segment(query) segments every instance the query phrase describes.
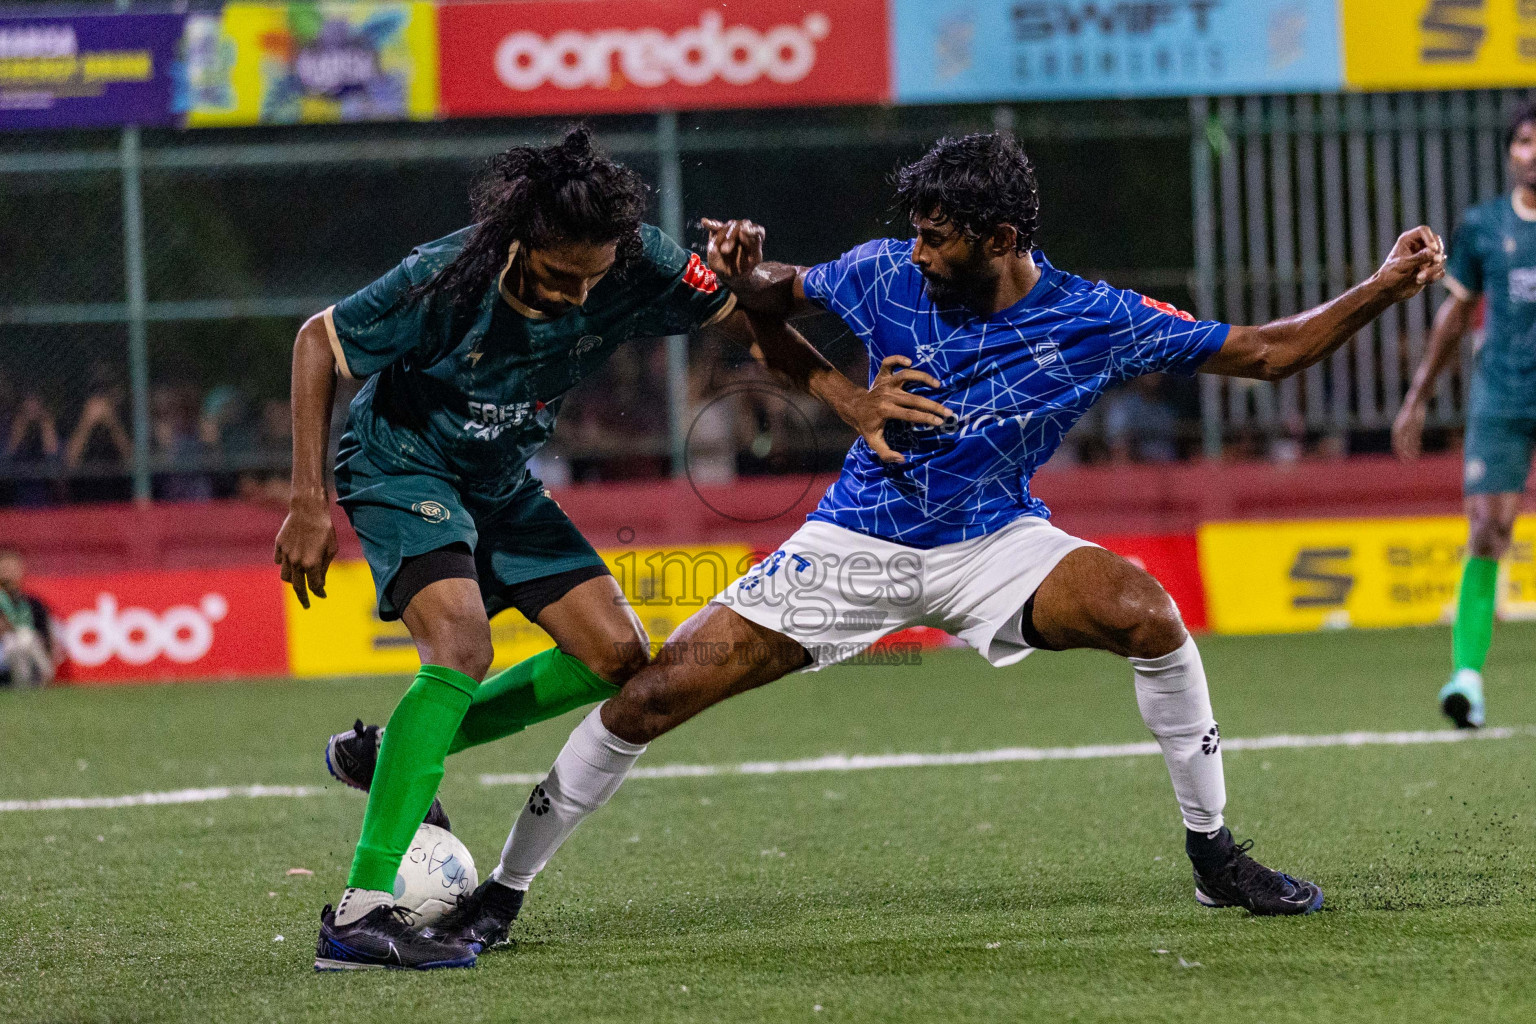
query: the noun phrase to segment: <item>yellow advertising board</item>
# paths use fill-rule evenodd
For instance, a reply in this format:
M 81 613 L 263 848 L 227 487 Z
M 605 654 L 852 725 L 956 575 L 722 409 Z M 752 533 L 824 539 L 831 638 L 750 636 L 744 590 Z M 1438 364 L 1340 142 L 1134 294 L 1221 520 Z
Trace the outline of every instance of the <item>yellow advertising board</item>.
M 327 577 L 327 599 L 313 599 L 307 612 L 285 587 L 290 672 L 298 677 L 413 673 L 420 663 L 407 631 L 401 622 L 382 622 L 377 617 L 374 585 L 367 564 L 361 561 L 334 562 Z M 753 564 L 750 549 L 739 544 L 706 547 L 634 548 L 601 552 L 630 604 L 637 612 L 653 643 L 665 641 L 679 624 Z M 552 645 L 547 635 L 515 611 L 507 611 L 491 622 L 496 668 L 508 666 Z
M 1342 0 L 1345 82 L 1350 89 L 1375 90 L 1519 87 L 1536 85 L 1536 0 Z
M 1468 526 L 1462 517 L 1223 523 L 1207 524 L 1199 532 L 1199 555 L 1212 631 L 1231 634 L 1284 633 L 1332 628 L 1409 626 L 1447 622 L 1453 617 Z M 1499 611 L 1507 618 L 1536 618 L 1536 517 L 1517 520 L 1512 548 L 1500 574 Z
M 279 4 L 227 4 L 220 14 L 189 15 L 184 42 L 187 91 L 186 114 L 188 127 L 426 119 L 436 116 L 438 93 L 438 25 L 436 5 L 430 3 L 327 2 Z

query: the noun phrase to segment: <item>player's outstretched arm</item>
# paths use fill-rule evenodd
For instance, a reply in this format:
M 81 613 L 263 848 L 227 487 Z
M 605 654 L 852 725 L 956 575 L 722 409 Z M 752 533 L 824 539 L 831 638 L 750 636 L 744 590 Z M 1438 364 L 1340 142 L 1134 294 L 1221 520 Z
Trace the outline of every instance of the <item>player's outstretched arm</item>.
M 293 437 L 290 509 L 276 539 L 274 560 L 281 568 L 281 578 L 291 585 L 303 608 L 309 608 L 309 592 L 325 598 L 325 576 L 337 552 L 337 538 L 331 519 L 325 481 L 325 464 L 337 369 L 323 313 L 311 317 L 299 331 L 294 348 L 291 390 Z
M 1416 459 L 1421 452 L 1422 435 L 1429 398 L 1440 375 L 1457 353 L 1462 339 L 1472 326 L 1478 300 L 1478 296 L 1450 294 L 1438 309 L 1427 350 L 1417 370 L 1392 429 L 1392 447 L 1397 456 L 1406 461 Z
M 763 261 L 765 229 L 749 220 L 720 220 L 704 219 L 699 223 L 708 234 L 707 263 L 737 298 L 737 303 L 742 309 L 788 318 L 822 312 L 806 297 L 803 278 L 808 268 L 788 264 Z
M 1444 276 L 1445 252 L 1444 242 L 1428 227 L 1420 226 L 1400 236 L 1382 267 L 1367 280 L 1334 299 L 1311 310 L 1258 327 L 1233 326 L 1221 349 L 1201 366 L 1201 372 L 1273 381 L 1288 377 L 1325 358 L 1392 305 L 1409 298 Z

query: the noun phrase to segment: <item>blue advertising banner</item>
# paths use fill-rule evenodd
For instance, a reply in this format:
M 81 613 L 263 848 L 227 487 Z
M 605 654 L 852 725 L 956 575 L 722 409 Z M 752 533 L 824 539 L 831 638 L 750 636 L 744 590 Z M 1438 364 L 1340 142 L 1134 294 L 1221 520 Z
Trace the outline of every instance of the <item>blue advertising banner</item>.
M 0 130 L 47 128 L 169 124 L 173 121 L 172 100 L 175 60 L 186 17 L 176 14 L 28 15 L 13 11 L 0 14 Z
M 901 103 L 924 103 L 1268 92 L 1337 91 L 1343 87 L 1338 0 L 893 0 L 895 100 Z

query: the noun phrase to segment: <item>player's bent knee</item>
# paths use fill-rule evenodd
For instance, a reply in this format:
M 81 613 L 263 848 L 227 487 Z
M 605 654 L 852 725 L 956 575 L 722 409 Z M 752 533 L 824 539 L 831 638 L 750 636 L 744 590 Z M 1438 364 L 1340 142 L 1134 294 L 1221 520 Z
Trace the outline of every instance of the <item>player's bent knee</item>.
M 433 663 L 453 668 L 474 679 L 483 681 L 494 658 L 494 652 L 488 637 L 483 644 L 469 642 L 449 644 Z
M 494 654 L 487 621 L 477 621 L 441 623 L 429 635 L 418 640 L 418 650 L 424 663 L 439 665 L 453 669 L 478 680 L 483 680 L 493 660 Z
M 1127 656 L 1137 658 L 1157 658 L 1177 650 L 1185 641 L 1188 634 L 1176 604 L 1161 587 L 1149 579 L 1150 585 L 1125 596 L 1125 612 L 1131 621 L 1123 633 Z
M 615 641 L 581 659 L 588 668 L 608 682 L 622 686 L 650 663 L 649 641 L 642 635 L 638 634 L 628 639 Z

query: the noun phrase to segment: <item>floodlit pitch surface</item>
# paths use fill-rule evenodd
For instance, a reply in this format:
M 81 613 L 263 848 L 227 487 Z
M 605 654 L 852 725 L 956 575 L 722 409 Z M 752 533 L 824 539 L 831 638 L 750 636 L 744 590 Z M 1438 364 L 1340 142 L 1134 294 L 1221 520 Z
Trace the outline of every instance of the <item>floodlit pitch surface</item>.
M 0 812 L 0 1020 L 432 1021 L 875 1020 L 1354 1021 L 1535 1020 L 1536 1002 L 1536 736 L 1416 745 L 1234 751 L 1227 756 L 1231 824 L 1263 860 L 1318 880 L 1327 890 L 1327 911 L 1306 919 L 1266 920 L 1196 906 L 1164 765 L 1153 756 L 749 776 L 635 779 L 576 835 L 532 892 L 513 949 L 487 954 L 471 972 L 318 976 L 310 970 L 319 908 L 340 891 L 364 801 L 327 781 L 319 753 L 327 731 L 386 716 L 403 683 L 377 680 L 100 689 L 0 695 L 1 801 L 263 785 L 320 788 L 307 794 L 91 810 Z M 830 754 L 924 753 L 1144 742 L 1126 665 L 1101 654 L 1041 655 L 999 672 L 967 652 L 944 652 L 915 667 L 845 668 L 782 682 L 729 703 L 654 745 L 642 763 L 719 765 Z M 1441 728 L 1432 700 L 1448 662 L 1449 634 L 1430 630 L 1206 641 L 1204 649 L 1226 738 Z M 576 718 L 452 759 L 442 794 L 459 833 L 488 872 L 526 785 L 483 785 L 481 775 L 543 770 Z M 1536 725 L 1536 626 L 1502 628 L 1490 668 L 1491 725 Z

